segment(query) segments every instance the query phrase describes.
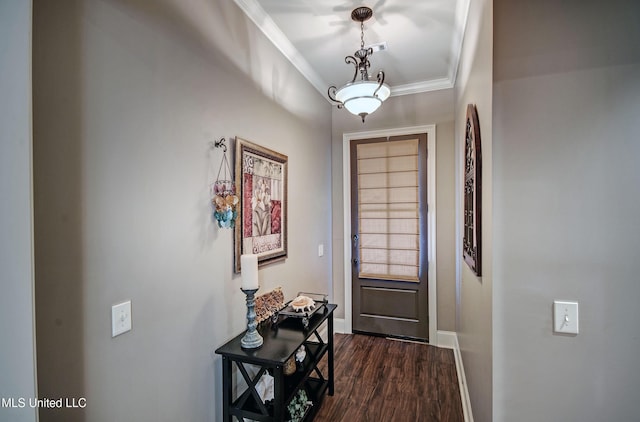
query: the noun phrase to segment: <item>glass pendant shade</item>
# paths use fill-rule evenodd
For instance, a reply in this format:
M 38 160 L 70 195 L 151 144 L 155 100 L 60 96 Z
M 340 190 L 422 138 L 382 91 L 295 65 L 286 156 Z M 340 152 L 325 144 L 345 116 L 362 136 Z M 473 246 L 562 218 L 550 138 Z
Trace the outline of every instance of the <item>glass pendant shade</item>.
M 365 115 L 373 113 L 390 95 L 390 88 L 385 84 L 380 85 L 375 81 L 370 81 L 364 80 L 350 83 L 340 88 L 336 93 L 336 99 L 344 104 L 344 107 L 351 113 L 355 115 Z

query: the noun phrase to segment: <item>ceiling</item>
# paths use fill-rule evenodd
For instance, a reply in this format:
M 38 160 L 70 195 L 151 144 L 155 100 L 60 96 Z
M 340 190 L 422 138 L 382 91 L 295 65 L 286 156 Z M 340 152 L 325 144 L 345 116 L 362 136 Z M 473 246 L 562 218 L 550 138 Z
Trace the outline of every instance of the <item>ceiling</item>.
M 350 19 L 351 12 L 354 8 L 365 5 L 373 9 L 373 17 L 364 23 L 364 38 L 365 46 L 386 42 L 387 49 L 375 52 L 371 58 L 370 74 L 374 75 L 382 68 L 386 75 L 385 82 L 391 86 L 391 95 L 402 95 L 454 87 L 455 80 L 466 22 L 469 0 L 339 0 L 234 0 L 274 44 L 324 96 L 331 85 L 341 86 L 352 79 L 354 71 L 353 65 L 345 63 L 344 58 L 360 48 L 360 23 Z

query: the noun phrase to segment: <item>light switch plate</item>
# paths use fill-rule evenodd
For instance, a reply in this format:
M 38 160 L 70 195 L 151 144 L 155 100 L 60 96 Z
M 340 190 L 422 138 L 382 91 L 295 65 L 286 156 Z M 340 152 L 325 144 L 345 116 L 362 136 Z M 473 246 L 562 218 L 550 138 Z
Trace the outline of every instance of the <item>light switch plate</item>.
M 324 246 L 323 244 L 319 244 L 318 247 L 318 255 L 319 257 L 323 257 L 324 255 Z
M 112 337 L 115 337 L 126 332 L 130 331 L 132 329 L 131 306 L 131 301 L 127 301 L 122 303 L 112 306 Z
M 554 301 L 554 332 L 568 334 L 579 334 L 578 302 L 566 301 Z

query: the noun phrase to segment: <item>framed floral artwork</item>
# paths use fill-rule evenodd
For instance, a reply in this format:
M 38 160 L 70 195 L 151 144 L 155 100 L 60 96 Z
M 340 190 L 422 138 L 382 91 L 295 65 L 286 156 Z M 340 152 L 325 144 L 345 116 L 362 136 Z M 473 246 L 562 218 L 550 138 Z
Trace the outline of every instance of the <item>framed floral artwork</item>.
M 238 218 L 235 228 L 235 272 L 241 272 L 241 254 L 258 254 L 258 265 L 285 259 L 287 255 L 287 197 L 288 157 L 282 154 L 237 137 L 236 144 L 235 166 L 236 182 L 240 187 L 240 206 Z

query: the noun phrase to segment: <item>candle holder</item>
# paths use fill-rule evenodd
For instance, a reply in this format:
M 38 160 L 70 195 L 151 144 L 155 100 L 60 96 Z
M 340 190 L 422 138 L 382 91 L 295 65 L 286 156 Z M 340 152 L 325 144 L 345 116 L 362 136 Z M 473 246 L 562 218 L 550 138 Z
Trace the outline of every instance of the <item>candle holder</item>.
M 253 349 L 261 347 L 263 343 L 263 339 L 256 329 L 257 325 L 256 321 L 255 304 L 255 294 L 258 289 L 253 289 L 249 290 L 241 289 L 246 296 L 247 312 L 247 332 L 241 340 L 241 347 L 245 349 Z

